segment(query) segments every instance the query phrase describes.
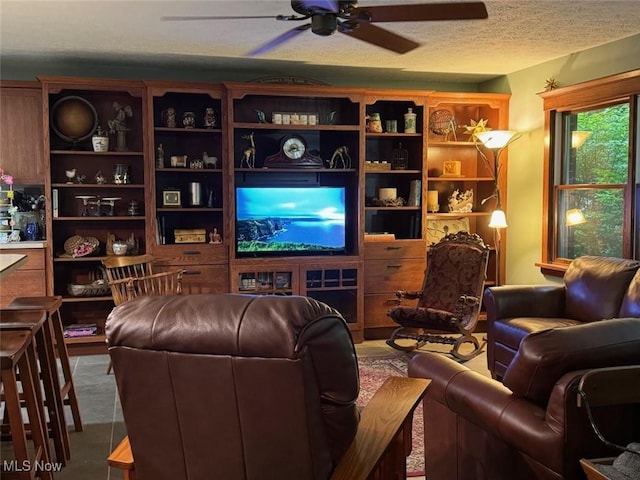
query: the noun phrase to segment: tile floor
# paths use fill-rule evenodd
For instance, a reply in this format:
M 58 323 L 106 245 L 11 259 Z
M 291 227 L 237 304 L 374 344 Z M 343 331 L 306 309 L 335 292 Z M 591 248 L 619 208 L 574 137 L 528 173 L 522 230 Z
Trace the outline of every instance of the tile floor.
M 84 432 L 75 432 L 73 429 L 70 410 L 66 413 L 69 425 L 72 458 L 61 472 L 55 474 L 55 480 L 118 480 L 122 478 L 122 472 L 108 468 L 106 461 L 107 456 L 126 434 L 120 405 L 113 375 L 106 375 L 109 360 L 107 355 L 71 357 L 75 385 L 78 395 L 84 428 Z M 381 340 L 364 342 L 355 346 L 359 355 L 384 355 L 394 351 Z M 482 354 L 465 364 L 472 368 L 486 372 L 486 356 Z M 3 442 L 2 457 L 6 458 L 12 453 L 8 449 L 8 442 Z M 419 480 L 424 477 L 415 477 L 411 480 Z

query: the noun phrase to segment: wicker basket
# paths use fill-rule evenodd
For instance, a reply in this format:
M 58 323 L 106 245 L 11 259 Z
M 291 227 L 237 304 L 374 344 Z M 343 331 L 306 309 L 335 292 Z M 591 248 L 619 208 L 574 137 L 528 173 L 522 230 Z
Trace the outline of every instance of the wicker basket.
M 64 242 L 64 249 L 66 254 L 76 257 L 81 257 L 97 253 L 100 241 L 94 237 L 86 237 L 79 235 L 73 235 Z M 78 249 L 83 246 L 86 246 L 83 252 L 78 252 Z
M 107 296 L 110 292 L 110 288 L 107 280 L 106 279 L 106 273 L 103 267 L 99 267 L 94 271 L 90 272 L 89 283 L 79 284 L 81 283 L 69 283 L 67 286 L 67 291 L 70 296 L 76 297 Z
M 110 288 L 106 280 L 97 280 L 93 282 L 88 284 L 78 284 L 72 283 L 68 284 L 67 290 L 70 295 L 76 297 L 103 296 L 108 295 L 110 291 Z

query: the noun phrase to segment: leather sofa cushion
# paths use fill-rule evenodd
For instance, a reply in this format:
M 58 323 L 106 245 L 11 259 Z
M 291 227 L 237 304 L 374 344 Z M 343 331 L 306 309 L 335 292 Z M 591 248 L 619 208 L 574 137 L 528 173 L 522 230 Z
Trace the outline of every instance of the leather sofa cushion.
M 506 345 L 514 350 L 518 349 L 523 338 L 531 333 L 557 327 L 562 327 L 580 324 L 582 322 L 565 318 L 551 317 L 519 317 L 495 321 L 493 326 L 494 330 L 494 343 Z
M 533 333 L 524 338 L 516 355 L 506 371 L 503 382 L 515 395 L 529 399 L 541 405 L 545 405 L 555 384 L 561 376 L 573 370 L 636 364 L 640 364 L 640 318 L 622 318 L 573 326 L 569 328 L 555 328 Z
M 585 256 L 574 259 L 563 276 L 566 289 L 565 306 L 566 317 L 584 322 L 590 322 L 619 317 L 621 305 L 629 284 L 640 266 L 640 261 L 608 257 Z
M 638 269 L 630 284 L 624 297 L 620 311 L 620 317 L 636 317 L 640 318 L 640 269 Z

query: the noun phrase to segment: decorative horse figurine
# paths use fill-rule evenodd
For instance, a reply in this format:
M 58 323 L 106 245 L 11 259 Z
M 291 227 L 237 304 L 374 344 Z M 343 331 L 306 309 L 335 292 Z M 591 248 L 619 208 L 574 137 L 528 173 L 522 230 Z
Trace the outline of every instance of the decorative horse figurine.
M 336 148 L 329 162 L 330 169 L 337 168 L 337 159 L 340 159 L 343 169 L 351 168 L 351 159 L 349 155 L 347 146 L 343 146 Z
M 244 139 L 249 140 L 251 146 L 243 151 L 243 157 L 240 163 L 240 168 L 242 168 L 243 163 L 247 163 L 247 167 L 253 169 L 255 165 L 255 159 L 256 149 L 254 141 L 254 132 L 251 132 L 251 134 L 241 136 Z

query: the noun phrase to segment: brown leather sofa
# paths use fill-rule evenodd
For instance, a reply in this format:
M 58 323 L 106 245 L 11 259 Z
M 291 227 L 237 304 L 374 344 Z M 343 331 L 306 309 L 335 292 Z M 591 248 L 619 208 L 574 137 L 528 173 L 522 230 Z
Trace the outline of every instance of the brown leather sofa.
M 428 385 L 428 381 L 397 377 L 388 379 L 360 413 L 356 403 L 359 392 L 357 357 L 349 329 L 341 315 L 326 304 L 304 297 L 211 294 L 170 296 L 142 296 L 123 303 L 111 311 L 105 328 L 128 435 L 108 458 L 110 465 L 124 470 L 125 478 L 140 480 L 236 480 L 327 479 L 367 478 L 375 469 L 386 479 L 406 478 L 405 456 L 411 449 L 411 417 Z
M 592 368 L 640 364 L 640 320 L 631 318 L 581 324 L 571 328 L 558 328 L 535 332 L 526 337 L 506 371 L 502 382 L 481 374 L 442 355 L 433 353 L 417 354 L 409 364 L 410 377 L 430 378 L 432 382 L 424 399 L 425 467 L 429 480 L 536 480 L 585 479 L 578 459 L 616 456 L 619 452 L 606 447 L 593 432 L 584 409 L 577 406 L 577 387 L 583 375 Z M 640 440 L 640 404 L 592 407 L 595 421 L 607 440 L 623 445 Z
M 574 260 L 565 272 L 563 285 L 509 285 L 486 288 L 484 299 L 487 315 L 487 365 L 493 377 L 498 379 L 504 376 L 524 337 L 531 333 L 555 327 L 569 327 L 606 319 L 626 317 L 640 317 L 640 261 L 608 257 L 584 256 Z

